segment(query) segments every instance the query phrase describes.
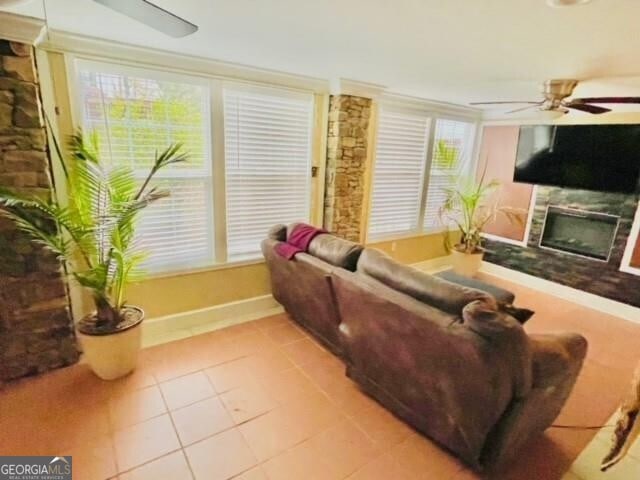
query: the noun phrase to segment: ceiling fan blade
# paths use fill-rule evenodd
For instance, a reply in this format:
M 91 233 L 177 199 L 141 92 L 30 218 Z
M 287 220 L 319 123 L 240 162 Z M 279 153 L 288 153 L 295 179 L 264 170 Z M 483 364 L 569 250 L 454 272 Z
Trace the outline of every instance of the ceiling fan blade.
M 491 101 L 487 102 L 470 102 L 470 105 L 487 105 L 512 104 L 527 104 L 538 105 L 542 103 L 543 102 L 523 101 Z
M 170 36 L 177 38 L 186 36 L 190 34 L 194 33 L 198 30 L 198 26 L 146 0 L 93 0 L 96 2 L 114 10 Z
M 541 105 L 541 103 L 537 103 L 534 105 L 528 105 L 524 107 L 519 108 L 505 112 L 505 114 L 511 114 L 527 110 Z
M 577 103 L 572 102 L 564 103 L 564 106 L 573 109 L 593 114 L 599 114 L 606 113 L 611 111 L 611 109 L 590 104 L 577 102 Z
M 587 97 L 585 98 L 577 98 L 572 100 L 572 102 L 581 103 L 593 103 L 600 104 L 604 103 L 621 104 L 640 104 L 640 97 Z

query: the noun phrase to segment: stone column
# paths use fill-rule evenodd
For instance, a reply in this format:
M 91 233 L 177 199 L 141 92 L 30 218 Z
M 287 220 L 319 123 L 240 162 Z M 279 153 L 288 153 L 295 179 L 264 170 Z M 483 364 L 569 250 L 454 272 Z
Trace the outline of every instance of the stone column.
M 61 271 L 61 265 L 52 254 L 37 246 L 15 228 L 10 220 L 0 217 L 0 382 L 42 372 L 76 362 L 78 355 L 66 288 Z M 53 194 L 49 170 L 49 155 L 40 102 L 33 48 L 29 45 L 0 39 L 0 187 L 16 192 L 49 197 Z
M 371 110 L 371 99 L 348 95 L 332 95 L 330 99 L 327 145 L 327 157 L 325 183 L 324 214 L 324 228 L 346 239 L 358 242 L 361 240 L 362 227 L 361 223 L 368 150 L 368 139 Z

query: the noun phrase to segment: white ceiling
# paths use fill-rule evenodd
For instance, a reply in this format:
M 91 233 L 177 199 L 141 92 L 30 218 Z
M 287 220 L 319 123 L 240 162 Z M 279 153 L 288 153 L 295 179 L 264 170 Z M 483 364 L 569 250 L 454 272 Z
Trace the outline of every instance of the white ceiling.
M 640 95 L 640 0 L 593 0 L 591 4 L 561 9 L 550 9 L 543 0 L 161 0 L 152 1 L 199 25 L 197 34 L 181 39 L 170 38 L 90 0 L 47 0 L 50 28 L 112 40 L 326 79 L 345 78 L 380 84 L 395 92 L 462 104 L 476 100 L 537 99 L 539 81 L 548 78 L 568 77 L 591 80 L 580 85 L 575 93 L 579 95 Z M 42 18 L 42 0 L 32 0 L 29 4 L 9 10 Z

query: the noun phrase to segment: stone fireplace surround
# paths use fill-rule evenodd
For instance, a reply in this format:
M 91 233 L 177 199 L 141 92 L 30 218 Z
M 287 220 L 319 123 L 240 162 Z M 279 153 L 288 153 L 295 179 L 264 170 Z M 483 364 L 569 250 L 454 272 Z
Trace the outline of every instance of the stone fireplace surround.
M 634 194 L 607 193 L 538 186 L 529 236 L 526 247 L 494 240 L 487 239 L 485 243 L 487 250 L 485 261 L 508 268 L 640 308 L 640 276 L 619 271 L 638 203 L 638 196 Z M 593 259 L 540 247 L 540 243 L 547 211 L 549 205 L 616 216 L 620 217 L 618 226 L 608 261 Z

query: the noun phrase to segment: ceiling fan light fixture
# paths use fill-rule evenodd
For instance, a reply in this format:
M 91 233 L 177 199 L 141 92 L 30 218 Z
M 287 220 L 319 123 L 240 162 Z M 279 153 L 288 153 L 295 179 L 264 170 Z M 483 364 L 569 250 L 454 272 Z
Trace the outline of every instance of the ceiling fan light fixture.
M 568 112 L 565 110 L 558 110 L 554 109 L 552 110 L 539 110 L 535 112 L 534 117 L 537 120 L 543 122 L 550 122 L 563 116 Z
M 574 6 L 583 5 L 591 2 L 593 0 L 546 0 L 547 5 L 553 8 L 559 8 L 570 7 Z

